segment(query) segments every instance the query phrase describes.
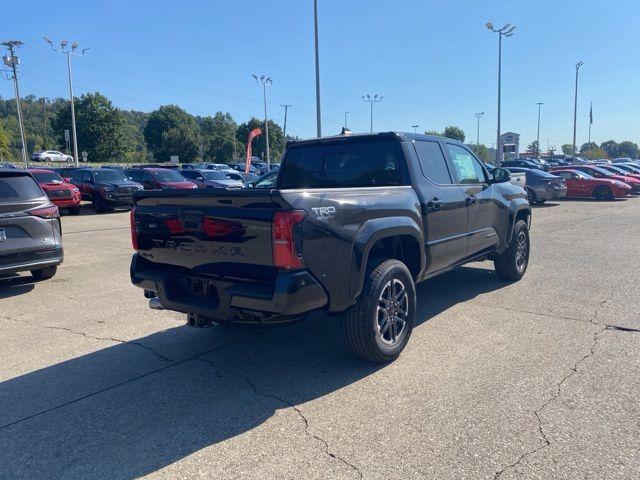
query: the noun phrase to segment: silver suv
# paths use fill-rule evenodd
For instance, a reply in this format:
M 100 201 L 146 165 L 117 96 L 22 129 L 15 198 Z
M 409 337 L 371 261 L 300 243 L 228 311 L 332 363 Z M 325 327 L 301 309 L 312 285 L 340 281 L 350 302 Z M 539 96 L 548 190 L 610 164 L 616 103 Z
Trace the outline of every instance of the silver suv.
M 49 150 L 49 151 L 36 152 L 31 155 L 31 159 L 34 161 L 53 162 L 70 162 L 74 158 L 58 151 L 53 151 Z
M 54 277 L 58 266 L 63 260 L 63 249 L 61 239 L 61 226 L 58 208 L 50 201 L 29 172 L 19 169 L 0 168 L 0 276 L 28 270 L 38 280 Z

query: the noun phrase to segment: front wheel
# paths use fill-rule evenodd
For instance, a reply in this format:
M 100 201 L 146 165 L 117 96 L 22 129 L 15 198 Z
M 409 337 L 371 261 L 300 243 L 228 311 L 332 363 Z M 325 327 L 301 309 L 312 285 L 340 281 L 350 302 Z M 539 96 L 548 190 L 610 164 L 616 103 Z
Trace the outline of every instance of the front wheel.
M 94 193 L 92 203 L 96 213 L 102 213 L 106 211 L 106 208 L 104 202 L 100 196 L 95 194 Z
M 520 280 L 525 274 L 528 264 L 530 248 L 530 241 L 529 232 L 527 224 L 524 220 L 518 220 L 515 225 L 511 241 L 506 251 L 496 257 L 494 263 L 496 273 L 502 278 L 507 280 L 516 281 Z
M 613 199 L 613 193 L 611 189 L 609 187 L 605 186 L 600 186 L 595 189 L 594 193 L 594 197 L 598 200 L 609 200 Z
M 356 303 L 343 314 L 342 322 L 344 338 L 349 348 L 358 356 L 368 361 L 378 363 L 386 363 L 396 359 L 408 343 L 415 321 L 416 297 L 414 281 L 408 268 L 399 260 L 386 260 L 368 274 L 361 294 Z

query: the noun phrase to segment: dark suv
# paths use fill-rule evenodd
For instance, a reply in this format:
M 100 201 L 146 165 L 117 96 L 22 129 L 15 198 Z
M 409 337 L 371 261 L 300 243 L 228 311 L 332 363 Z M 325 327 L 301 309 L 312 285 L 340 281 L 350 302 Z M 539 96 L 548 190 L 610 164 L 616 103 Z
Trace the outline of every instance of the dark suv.
M 75 185 L 79 188 L 83 200 L 91 201 L 97 213 L 102 212 L 115 208 L 130 208 L 133 202 L 133 194 L 138 191 L 143 189 L 142 185 L 129 179 L 122 170 L 95 168 L 83 168 L 75 171 L 71 181 Z
M 24 170 L 16 169 L 0 168 L 0 276 L 22 271 L 30 271 L 37 280 L 54 277 L 58 265 L 63 261 L 63 249 L 61 239 L 61 227 L 58 208 L 48 198 L 31 174 Z

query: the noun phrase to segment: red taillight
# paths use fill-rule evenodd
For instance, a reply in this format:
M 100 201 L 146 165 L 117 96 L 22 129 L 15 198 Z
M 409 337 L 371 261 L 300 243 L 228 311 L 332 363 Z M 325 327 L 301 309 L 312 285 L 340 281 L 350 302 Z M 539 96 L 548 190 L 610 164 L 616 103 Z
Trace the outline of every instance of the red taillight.
M 130 214 L 130 221 L 131 237 L 132 245 L 133 249 L 137 251 L 139 249 L 138 242 L 138 234 L 135 219 L 135 207 L 131 209 Z
M 58 207 L 54 205 L 55 206 L 50 206 L 46 207 L 33 209 L 26 212 L 30 215 L 35 216 L 46 219 L 57 218 L 59 217 L 59 211 Z
M 274 213 L 272 229 L 273 257 L 274 265 L 279 268 L 292 269 L 299 268 L 303 266 L 302 258 L 296 252 L 294 237 L 294 227 L 307 217 L 304 211 L 295 210 L 291 211 L 278 211 Z

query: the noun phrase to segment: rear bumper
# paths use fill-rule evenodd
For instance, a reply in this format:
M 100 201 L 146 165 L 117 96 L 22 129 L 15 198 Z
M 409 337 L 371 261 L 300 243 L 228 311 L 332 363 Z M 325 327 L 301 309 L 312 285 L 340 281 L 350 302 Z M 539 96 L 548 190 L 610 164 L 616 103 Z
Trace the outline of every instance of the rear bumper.
M 132 284 L 156 293 L 163 308 L 186 313 L 193 313 L 216 320 L 225 321 L 233 320 L 240 312 L 255 312 L 279 316 L 292 316 L 302 314 L 325 306 L 328 302 L 328 296 L 324 290 L 308 271 L 284 271 L 277 273 L 274 283 L 264 284 L 192 275 L 189 270 L 179 271 L 149 262 L 134 253 L 130 269 Z
M 537 197 L 541 200 L 551 200 L 562 197 L 566 196 L 567 192 L 567 187 L 565 186 L 563 187 L 554 187 L 541 189 L 534 189 Z
M 32 251 L 0 256 L 0 274 L 4 275 L 24 271 L 29 271 L 61 264 L 63 260 L 63 249 L 61 245 L 50 249 L 39 251 Z

